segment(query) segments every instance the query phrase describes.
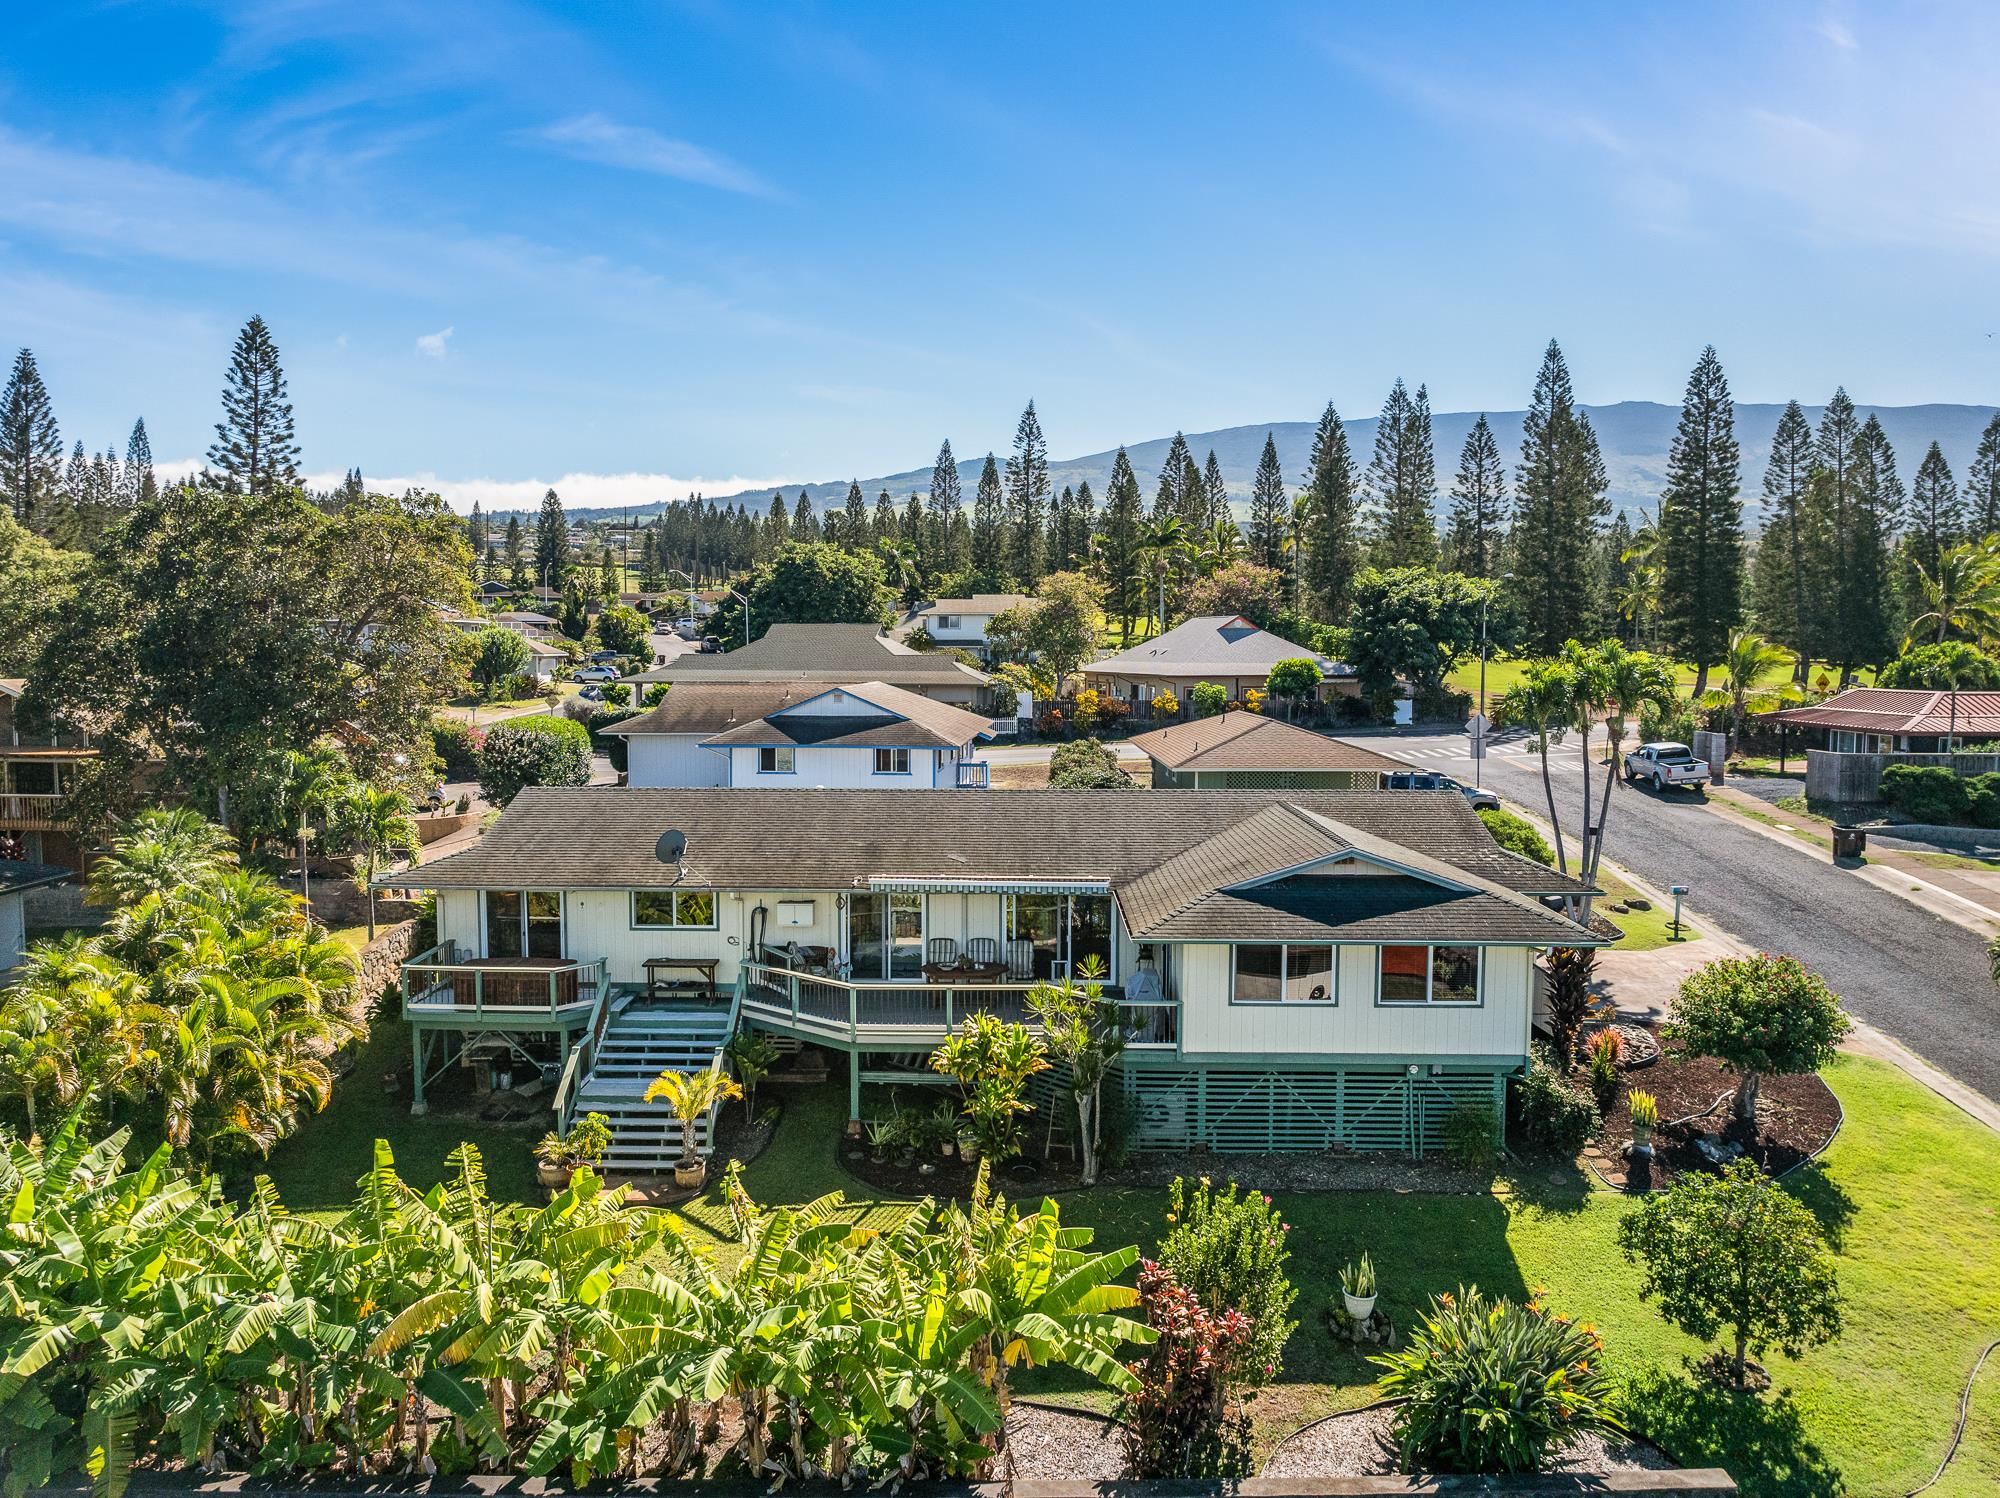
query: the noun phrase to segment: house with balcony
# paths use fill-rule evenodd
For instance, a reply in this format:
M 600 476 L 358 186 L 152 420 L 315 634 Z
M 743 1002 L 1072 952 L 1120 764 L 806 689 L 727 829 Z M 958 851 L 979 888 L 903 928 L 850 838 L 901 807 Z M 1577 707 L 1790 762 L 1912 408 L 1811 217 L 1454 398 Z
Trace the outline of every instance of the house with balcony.
M 86 734 L 59 728 L 29 732 L 16 721 L 16 711 L 26 685 L 22 679 L 0 679 L 0 846 L 9 857 L 82 872 L 84 851 L 63 805 L 82 767 L 97 758 L 99 753 Z
M 815 683 L 721 684 L 690 682 L 673 687 L 653 711 L 609 726 L 605 732 L 627 740 L 628 785 L 642 787 L 986 789 L 989 766 L 974 756 L 977 744 L 993 736 L 991 720 L 880 681 L 828 686 Z
M 785 623 L 772 625 L 764 635 L 745 646 L 715 654 L 683 654 L 652 669 L 622 678 L 640 696 L 648 685 L 702 683 L 739 685 L 884 683 L 936 701 L 968 708 L 979 702 L 989 686 L 989 677 L 942 652 L 919 652 L 885 634 L 879 626 L 863 623 Z
M 960 598 L 940 598 L 915 614 L 914 623 L 923 626 L 938 647 L 965 649 L 985 659 L 988 651 L 986 630 L 993 617 L 1014 607 L 1035 601 L 1028 595 L 1017 593 L 989 593 Z
M 406 965 L 405 1011 L 414 1029 L 418 1086 L 470 1054 L 516 1054 L 554 1084 L 559 1119 L 587 1106 L 614 1117 L 616 1164 L 658 1158 L 659 1112 L 636 1103 L 667 1045 L 691 1064 L 715 1064 L 737 1024 L 846 1055 L 854 1118 L 864 1081 L 935 1082 L 922 1060 L 968 1013 L 989 1012 L 1033 1025 L 1028 995 L 1035 983 L 1099 972 L 1127 1037 L 1115 1084 L 1127 1096 L 1137 1149 L 1434 1148 L 1448 1112 L 1468 1102 L 1500 1112 L 1505 1078 L 1527 1064 L 1539 952 L 1601 941 L 1554 906 L 1583 885 L 1502 849 L 1456 793 L 1182 791 L 1170 796 L 1056 791 L 987 796 L 832 789 L 812 793 L 602 787 L 525 789 L 475 847 L 383 879 L 436 891 L 439 945 Z

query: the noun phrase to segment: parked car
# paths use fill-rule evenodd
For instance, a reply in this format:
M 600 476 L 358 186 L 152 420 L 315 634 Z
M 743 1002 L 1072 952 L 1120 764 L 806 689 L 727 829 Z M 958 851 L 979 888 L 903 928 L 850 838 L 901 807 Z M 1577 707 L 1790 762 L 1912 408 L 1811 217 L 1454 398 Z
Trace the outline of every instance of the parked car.
M 432 787 L 429 791 L 412 797 L 413 808 L 419 815 L 433 815 L 441 813 L 447 804 L 442 786 Z
M 575 672 L 573 679 L 578 682 L 605 683 L 615 681 L 617 677 L 616 671 L 605 665 L 588 665 Z
M 720 643 L 713 638 L 705 637 L 699 641 L 697 653 L 718 653 L 721 649 Z
M 1647 781 L 1657 791 L 1688 785 L 1699 786 L 1707 782 L 1712 775 L 1707 761 L 1695 757 L 1688 746 L 1680 743 L 1662 741 L 1642 745 L 1624 756 L 1624 774 L 1628 782 Z
M 1499 808 L 1500 800 L 1496 793 L 1487 789 L 1468 786 L 1445 774 L 1425 771 L 1391 772 L 1386 779 L 1385 788 L 1391 790 L 1455 790 L 1464 795 L 1474 808 Z
M 692 618 L 685 617 L 672 622 L 672 632 L 679 637 L 686 640 L 694 640 L 700 638 L 701 628 L 699 622 Z
M 620 658 L 620 652 L 608 649 L 602 649 L 592 653 L 588 659 L 594 663 L 607 663 L 615 661 Z
M 592 685 L 582 688 L 578 694 L 581 700 L 596 703 L 602 703 L 605 699 L 605 693 L 601 687 Z

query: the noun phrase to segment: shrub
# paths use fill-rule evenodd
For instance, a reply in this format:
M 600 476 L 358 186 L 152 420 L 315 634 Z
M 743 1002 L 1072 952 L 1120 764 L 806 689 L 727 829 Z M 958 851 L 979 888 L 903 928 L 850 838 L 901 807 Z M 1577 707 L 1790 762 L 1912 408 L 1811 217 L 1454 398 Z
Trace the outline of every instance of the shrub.
M 1640 710 L 1640 742 L 1665 741 L 1689 743 L 1699 726 L 1692 703 L 1676 700 L 1670 707 L 1664 709 L 1652 702 L 1642 703 Z
M 1669 1021 L 1661 1034 L 1680 1055 L 1714 1058 L 1739 1076 L 1734 1109 L 1738 1121 L 1754 1122 L 1762 1076 L 1810 1073 L 1828 1064 L 1851 1025 L 1827 984 L 1792 956 L 1759 955 L 1714 960 L 1684 979 Z
M 1232 1373 L 1244 1382 L 1256 1384 L 1275 1378 L 1282 1367 L 1282 1349 L 1297 1324 L 1287 1317 L 1297 1293 L 1288 1276 L 1289 1228 L 1269 1197 L 1253 1191 L 1241 1195 L 1234 1181 L 1218 1193 L 1205 1176 L 1194 1186 L 1177 1177 L 1169 1189 L 1168 1231 L 1158 1245 L 1158 1261 L 1214 1315 L 1239 1310 L 1253 1326 Z
M 1598 1117 L 1590 1101 L 1578 1095 L 1565 1078 L 1538 1049 L 1524 1074 L 1514 1079 L 1512 1094 L 1515 1123 L 1521 1139 L 1532 1152 L 1572 1161 L 1595 1130 Z
M 1178 716 L 1180 709 L 1180 701 L 1172 691 L 1163 689 L 1152 697 L 1150 705 L 1155 716 L 1166 718 Z
M 1590 1007 L 1595 948 L 1554 948 L 1547 959 L 1548 988 L 1547 1003 L 1553 1060 L 1559 1071 L 1566 1075 L 1575 1057 L 1577 1036 Z
M 1442 1124 L 1443 1149 L 1448 1159 L 1463 1169 L 1474 1171 L 1490 1169 L 1495 1156 L 1495 1118 L 1491 1108 L 1475 1103 L 1461 1103 L 1453 1108 Z
M 590 776 L 590 734 L 583 725 L 562 717 L 538 715 L 506 721 L 489 730 L 478 758 L 478 776 L 482 792 L 492 805 L 505 807 L 525 786 L 574 786 L 587 784 Z
M 1544 866 L 1553 866 L 1555 861 L 1554 851 L 1532 823 L 1519 815 L 1500 807 L 1487 807 L 1478 809 L 1477 814 L 1497 843 L 1504 849 L 1530 859 Z
M 1616 1047 L 1600 1043 L 1609 1032 L 1599 1032 L 1592 1040 L 1589 1049 L 1588 1076 L 1593 1097 L 1600 1115 L 1608 1115 L 1614 1105 L 1619 1083 Z
M 434 721 L 431 730 L 433 748 L 442 764 L 445 777 L 450 780 L 467 780 L 475 778 L 478 772 L 478 757 L 485 738 L 483 732 L 460 720 L 440 718 Z
M 1965 820 L 1970 808 L 1965 781 L 1948 767 L 1905 764 L 1892 764 L 1883 771 L 1880 782 L 1881 800 L 1915 821 L 1927 823 L 1950 823 Z
M 1968 819 L 1976 826 L 1983 828 L 2000 828 L 2000 773 L 1991 772 L 1967 778 L 1964 783 L 1968 809 Z
M 654 708 L 666 699 L 670 683 L 661 682 L 646 685 L 640 704 L 646 708 Z
M 1118 766 L 1115 754 L 1097 739 L 1088 738 L 1062 743 L 1051 753 L 1049 787 L 1056 789 L 1097 789 L 1130 787 L 1131 781 Z
M 1200 682 L 1191 690 L 1190 698 L 1194 716 L 1203 718 L 1220 714 L 1224 711 L 1228 701 L 1227 689 L 1216 683 Z
M 1641 1299 L 1656 1299 L 1662 1316 L 1689 1335 L 1706 1340 L 1727 1328 L 1734 1342 L 1729 1365 L 1737 1388 L 1744 1387 L 1747 1354 L 1774 1342 L 1789 1358 L 1833 1339 L 1842 1329 L 1834 1262 L 1813 1214 L 1747 1160 L 1737 1159 L 1717 1177 L 1696 1173 L 1682 1174 L 1668 1192 L 1654 1196 L 1620 1223 L 1620 1242 L 1626 1257 L 1642 1266 Z
M 1250 1321 L 1239 1312 L 1212 1313 L 1161 1264 L 1146 1260 L 1140 1267 L 1138 1285 L 1145 1321 L 1158 1334 L 1145 1359 L 1128 1367 L 1140 1385 L 1120 1402 L 1117 1413 L 1126 1428 L 1125 1438 L 1133 1475 L 1140 1478 L 1227 1478 L 1247 1476 L 1252 1471 L 1248 1417 L 1230 1415 L 1228 1407 L 1229 1372 L 1254 1334 Z
M 1931 690 L 2000 690 L 2000 661 L 1961 640 L 1914 647 L 1883 668 L 1876 681 L 1879 687 Z
M 1437 1296 L 1403 1352 L 1376 1357 L 1385 1391 L 1405 1400 L 1391 1423 L 1405 1470 L 1465 1473 L 1528 1473 L 1542 1470 L 1550 1455 L 1580 1434 L 1621 1432 L 1612 1408 L 1612 1387 L 1604 1368 L 1604 1343 L 1592 1327 L 1546 1311 L 1536 1298 L 1523 1305 L 1502 1298 L 1489 1300 L 1475 1287 Z

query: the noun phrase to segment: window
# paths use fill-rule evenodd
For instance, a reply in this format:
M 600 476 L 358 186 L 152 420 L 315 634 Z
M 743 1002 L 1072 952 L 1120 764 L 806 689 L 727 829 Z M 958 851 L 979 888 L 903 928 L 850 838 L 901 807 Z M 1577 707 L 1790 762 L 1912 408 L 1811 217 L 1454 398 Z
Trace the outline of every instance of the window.
M 795 772 L 795 750 L 791 747 L 766 746 L 759 749 L 759 773 L 772 774 L 790 774 Z
M 486 954 L 489 958 L 559 958 L 563 955 L 561 894 L 554 892 L 486 891 L 485 898 Z
M 878 775 L 907 775 L 911 773 L 909 748 L 877 748 L 874 752 L 874 773 Z
M 1233 1000 L 1239 1003 L 1272 1003 L 1288 1001 L 1327 1003 L 1335 1001 L 1336 948 L 1314 945 L 1294 946 L 1251 944 L 1234 947 L 1235 981 Z
M 1380 948 L 1380 979 L 1379 1002 L 1386 1005 L 1431 1003 L 1468 1005 L 1480 1003 L 1480 949 L 1475 947 L 1453 947 L 1387 946 Z
M 956 631 L 959 626 L 959 617 L 954 615 L 938 615 L 936 619 L 936 629 L 944 631 Z
M 632 895 L 632 926 L 636 928 L 667 928 L 671 927 L 712 929 L 716 927 L 715 895 L 708 891 L 635 891 Z

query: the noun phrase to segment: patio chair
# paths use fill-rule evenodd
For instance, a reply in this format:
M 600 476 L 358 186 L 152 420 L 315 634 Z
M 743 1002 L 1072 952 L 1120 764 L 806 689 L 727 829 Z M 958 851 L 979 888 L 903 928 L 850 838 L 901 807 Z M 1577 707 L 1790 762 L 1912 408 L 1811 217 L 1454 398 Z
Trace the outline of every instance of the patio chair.
M 973 938 L 966 943 L 966 953 L 968 961 L 975 964 L 991 964 L 999 961 L 999 945 L 997 940 L 992 938 Z
M 1034 975 L 1034 947 L 1031 939 L 1017 938 L 1007 944 L 1007 975 L 1012 981 L 1031 981 Z
M 931 938 L 927 944 L 927 962 L 931 965 L 946 965 L 956 962 L 958 954 L 958 945 L 955 939 L 947 938 Z

